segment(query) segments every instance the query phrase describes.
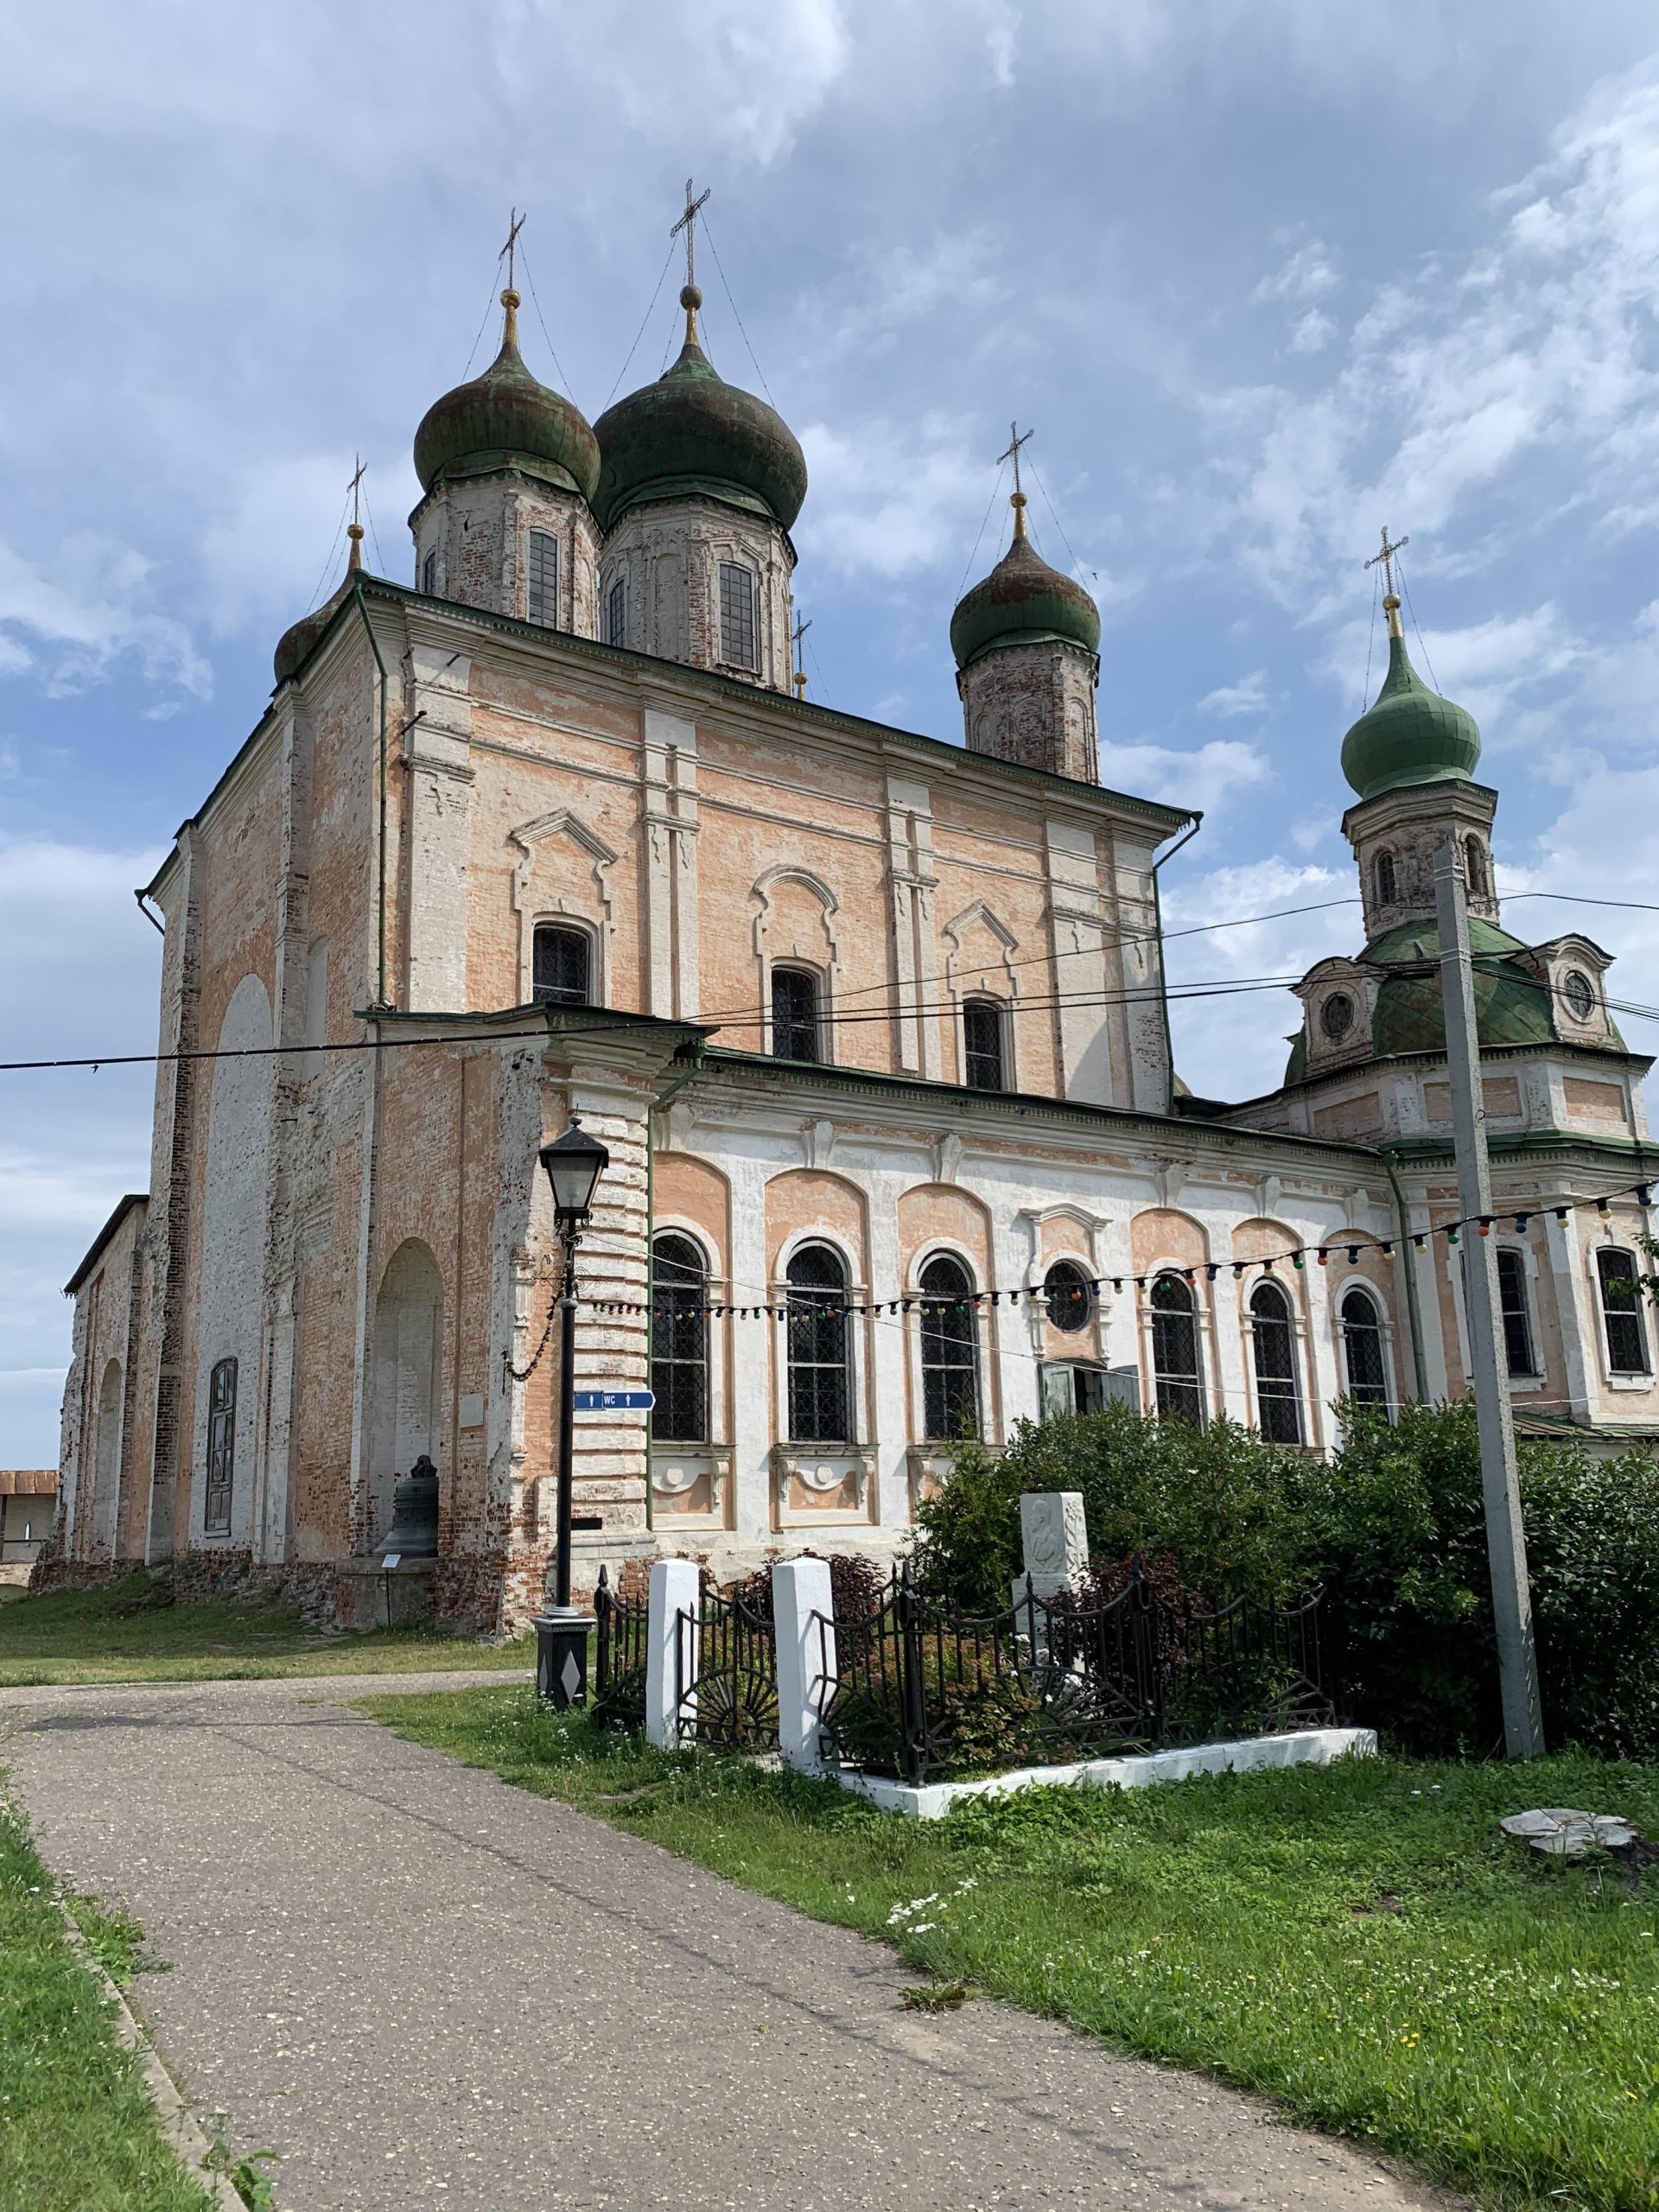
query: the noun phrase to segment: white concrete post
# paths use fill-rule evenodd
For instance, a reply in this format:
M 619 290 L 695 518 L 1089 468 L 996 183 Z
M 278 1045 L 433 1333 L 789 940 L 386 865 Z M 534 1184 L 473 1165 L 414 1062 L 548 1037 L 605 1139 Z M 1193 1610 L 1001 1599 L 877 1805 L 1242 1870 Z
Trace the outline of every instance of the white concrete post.
M 804 1558 L 773 1564 L 772 1580 L 781 1756 L 786 1765 L 807 1774 L 820 1774 L 825 1770 L 820 1748 L 820 1711 L 836 1678 L 831 1575 L 827 1560 Z
M 1025 1572 L 1013 1583 L 1014 1605 L 1024 1603 L 1027 1589 L 1039 1599 L 1050 1599 L 1062 1590 L 1078 1587 L 1087 1572 L 1088 1548 L 1084 1502 L 1081 1493 L 1024 1493 L 1020 1501 Z
M 678 1748 L 684 1711 L 678 1696 L 679 1676 L 676 1650 L 681 1613 L 689 1614 L 695 1624 L 700 1611 L 700 1569 L 695 1561 L 671 1558 L 656 1561 L 652 1567 L 649 1578 L 645 1732 L 648 1741 L 659 1748 Z M 697 1649 L 696 1635 L 688 1635 L 684 1649 L 689 1687 L 696 1674 Z

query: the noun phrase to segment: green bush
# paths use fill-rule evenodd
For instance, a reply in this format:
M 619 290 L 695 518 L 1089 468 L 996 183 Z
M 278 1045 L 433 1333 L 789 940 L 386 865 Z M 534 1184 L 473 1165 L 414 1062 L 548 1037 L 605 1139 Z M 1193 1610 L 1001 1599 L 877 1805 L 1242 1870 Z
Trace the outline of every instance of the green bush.
M 1393 1426 L 1374 1409 L 1342 1406 L 1343 1444 L 1329 1462 L 1268 1446 L 1234 1424 L 1219 1421 L 1203 1432 L 1114 1406 L 1103 1414 L 1020 1426 L 1000 1458 L 971 1443 L 960 1447 L 951 1482 L 920 1509 L 913 1567 L 921 1587 L 974 1613 L 1002 1608 L 1021 1560 L 1018 1501 L 1022 1491 L 1071 1490 L 1082 1493 L 1093 1556 L 1173 1555 L 1185 1584 L 1216 1605 L 1243 1590 L 1285 1599 L 1325 1582 L 1344 1647 L 1344 1693 L 1353 1715 L 1401 1747 L 1425 1755 L 1488 1751 L 1502 1735 L 1475 1410 L 1467 1400 L 1451 1405 L 1402 1407 Z M 1521 1451 L 1521 1474 L 1547 1738 L 1619 1757 L 1659 1752 L 1659 1459 L 1643 1450 L 1604 1461 L 1573 1446 L 1527 1444 Z

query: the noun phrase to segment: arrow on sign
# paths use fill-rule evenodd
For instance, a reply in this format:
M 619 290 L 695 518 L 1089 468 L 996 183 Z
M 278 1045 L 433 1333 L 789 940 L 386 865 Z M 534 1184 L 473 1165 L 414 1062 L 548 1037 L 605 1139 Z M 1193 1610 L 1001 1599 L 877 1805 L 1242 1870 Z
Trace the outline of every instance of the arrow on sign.
M 632 1411 L 649 1412 L 655 1406 L 654 1394 L 649 1389 L 621 1389 L 610 1390 L 594 1389 L 575 1391 L 574 1395 L 574 1409 L 581 1411 Z

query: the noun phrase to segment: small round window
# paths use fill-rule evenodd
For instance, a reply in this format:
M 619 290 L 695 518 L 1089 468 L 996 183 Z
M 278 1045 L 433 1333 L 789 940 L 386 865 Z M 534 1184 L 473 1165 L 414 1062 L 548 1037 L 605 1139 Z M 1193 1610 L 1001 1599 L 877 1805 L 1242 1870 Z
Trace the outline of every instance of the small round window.
M 1319 1020 L 1322 1032 L 1327 1039 L 1336 1043 L 1344 1038 L 1353 1027 L 1356 1017 L 1355 1001 L 1346 992 L 1337 992 L 1326 997 L 1320 1009 Z
M 1050 1322 L 1057 1330 L 1069 1333 L 1081 1331 L 1090 1320 L 1094 1303 L 1089 1279 L 1076 1263 L 1060 1260 L 1049 1268 L 1044 1280 L 1044 1291 Z
M 1570 1012 L 1576 1020 L 1581 1022 L 1588 1020 L 1594 1010 L 1596 1000 L 1594 988 L 1590 981 L 1581 971 L 1573 970 L 1567 972 L 1563 981 L 1562 994 Z

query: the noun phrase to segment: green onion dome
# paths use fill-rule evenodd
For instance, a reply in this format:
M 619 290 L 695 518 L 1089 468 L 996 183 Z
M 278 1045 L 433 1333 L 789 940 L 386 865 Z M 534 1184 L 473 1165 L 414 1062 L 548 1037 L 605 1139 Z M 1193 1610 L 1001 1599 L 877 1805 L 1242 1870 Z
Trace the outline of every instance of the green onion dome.
M 355 521 L 348 525 L 347 534 L 351 543 L 346 574 L 339 587 L 321 606 L 305 616 L 283 633 L 276 647 L 273 662 L 276 682 L 279 686 L 296 674 L 321 639 L 341 606 L 352 592 L 361 569 L 360 547 L 365 531 Z
M 479 474 L 509 466 L 592 501 L 599 479 L 600 460 L 593 430 L 575 404 L 539 382 L 526 367 L 518 349 L 516 314 L 520 296 L 510 288 L 500 296 L 505 311 L 501 350 L 485 374 L 446 393 L 428 410 L 416 434 L 413 461 L 423 490 L 429 493 L 441 475 Z
M 1422 681 L 1410 662 L 1398 623 L 1397 600 L 1389 609 L 1390 656 L 1389 671 L 1374 704 L 1350 728 L 1342 746 L 1341 764 L 1344 776 L 1362 800 L 1399 788 L 1443 780 L 1470 780 L 1482 747 L 1478 725 L 1466 709 L 1442 697 Z
M 1079 583 L 1049 566 L 1039 556 L 1026 531 L 1023 493 L 1013 495 L 1015 518 L 1014 539 L 1007 552 L 988 575 L 966 594 L 957 607 L 950 625 L 950 643 L 959 671 L 991 649 L 1058 639 L 1075 645 L 1094 655 L 1099 650 L 1100 624 L 1096 604 Z
M 702 293 L 688 283 L 680 296 L 687 313 L 687 334 L 681 354 L 661 378 L 624 397 L 602 415 L 594 428 L 602 463 L 593 506 L 601 528 L 607 532 L 635 505 L 702 494 L 770 518 L 787 531 L 799 514 L 808 483 L 804 456 L 796 437 L 772 407 L 719 377 L 701 348 L 695 322 Z

